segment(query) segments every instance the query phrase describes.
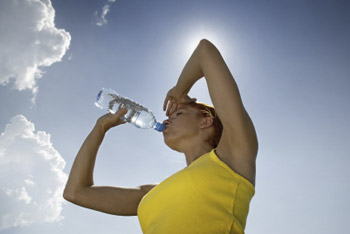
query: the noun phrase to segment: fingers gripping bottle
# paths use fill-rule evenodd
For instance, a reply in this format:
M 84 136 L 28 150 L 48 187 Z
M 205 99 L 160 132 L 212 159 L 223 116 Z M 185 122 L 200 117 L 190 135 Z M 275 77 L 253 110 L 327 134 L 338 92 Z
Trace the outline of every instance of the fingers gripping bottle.
M 108 109 L 111 113 L 115 113 L 122 108 L 126 108 L 127 112 L 121 119 L 136 126 L 136 127 L 144 129 L 148 128 L 152 128 L 160 132 L 164 130 L 165 126 L 161 123 L 157 122 L 155 117 L 152 112 L 148 109 L 130 99 L 121 96 L 112 89 L 107 89 L 103 88 L 97 95 L 97 99 L 95 103 L 96 106 L 102 109 Z

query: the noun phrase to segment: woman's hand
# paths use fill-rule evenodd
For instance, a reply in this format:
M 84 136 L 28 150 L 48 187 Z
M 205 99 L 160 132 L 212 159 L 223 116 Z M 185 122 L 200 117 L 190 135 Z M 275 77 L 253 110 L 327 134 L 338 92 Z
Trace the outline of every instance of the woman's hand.
M 176 111 L 179 105 L 182 104 L 188 104 L 196 101 L 196 99 L 195 98 L 191 98 L 186 94 L 181 94 L 177 91 L 176 86 L 174 87 L 168 91 L 167 95 L 164 101 L 163 110 L 166 111 L 166 115 L 169 116 Z
M 102 116 L 98 119 L 96 125 L 100 126 L 104 132 L 106 132 L 111 128 L 125 123 L 125 121 L 121 119 L 120 118 L 127 113 L 127 109 L 125 108 L 123 108 L 114 114 L 109 113 Z

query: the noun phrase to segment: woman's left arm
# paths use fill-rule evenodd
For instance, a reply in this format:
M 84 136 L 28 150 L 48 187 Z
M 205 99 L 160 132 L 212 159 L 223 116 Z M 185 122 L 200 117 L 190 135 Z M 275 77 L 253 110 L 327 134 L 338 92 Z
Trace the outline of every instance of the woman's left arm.
M 197 80 L 204 76 L 206 80 L 212 102 L 219 117 L 223 125 L 223 133 L 217 151 L 222 151 L 222 157 L 229 157 L 224 161 L 235 161 L 239 164 L 253 160 L 255 164 L 255 159 L 257 152 L 258 144 L 254 126 L 242 102 L 238 87 L 230 71 L 220 53 L 214 45 L 207 40 L 202 39 L 186 64 L 180 76 L 176 85 L 173 89 L 173 97 L 167 98 L 164 108 L 170 111 L 172 106 L 177 106 L 177 100 L 183 99 Z M 169 101 L 168 108 L 165 106 Z

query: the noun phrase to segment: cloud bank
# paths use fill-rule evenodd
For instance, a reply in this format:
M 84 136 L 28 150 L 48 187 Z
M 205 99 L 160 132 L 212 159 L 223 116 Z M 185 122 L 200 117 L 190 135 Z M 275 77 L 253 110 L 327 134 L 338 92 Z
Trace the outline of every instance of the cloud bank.
M 1 0 L 0 7 L 0 30 L 1 34 L 0 39 L 0 84 L 5 85 L 12 79 L 14 79 L 14 87 L 19 90 L 30 89 L 35 93 L 37 92 L 36 80 L 42 77 L 42 72 L 38 67 L 49 66 L 56 62 L 60 61 L 70 46 L 71 35 L 63 29 L 57 29 L 54 24 L 55 12 L 50 0 Z
M 110 6 L 112 2 L 113 3 L 117 0 L 108 0 L 108 2 L 102 7 L 100 15 L 98 11 L 95 11 L 96 20 L 96 24 L 97 26 L 101 26 L 108 23 L 107 22 L 106 16 L 110 10 Z
M 62 195 L 67 176 L 62 170 L 65 166 L 65 161 L 61 156 L 54 148 L 50 140 L 50 135 L 42 131 L 35 132 L 34 124 L 30 122 L 22 115 L 17 115 L 11 119 L 4 131 L 0 136 L 0 230 L 11 228 L 11 227 L 24 226 L 34 223 L 47 222 L 55 222 L 62 219 L 61 213 L 63 200 Z

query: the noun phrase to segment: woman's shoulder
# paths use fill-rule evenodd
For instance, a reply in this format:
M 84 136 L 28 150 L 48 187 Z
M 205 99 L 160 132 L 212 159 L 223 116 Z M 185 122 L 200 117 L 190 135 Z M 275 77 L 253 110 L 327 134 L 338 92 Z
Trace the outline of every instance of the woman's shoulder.
M 243 150 L 235 148 L 222 144 L 222 139 L 215 151 L 217 157 L 230 168 L 236 173 L 237 173 L 246 179 L 252 184 L 255 185 L 256 169 L 256 157 L 257 153 L 254 149 L 250 150 Z

